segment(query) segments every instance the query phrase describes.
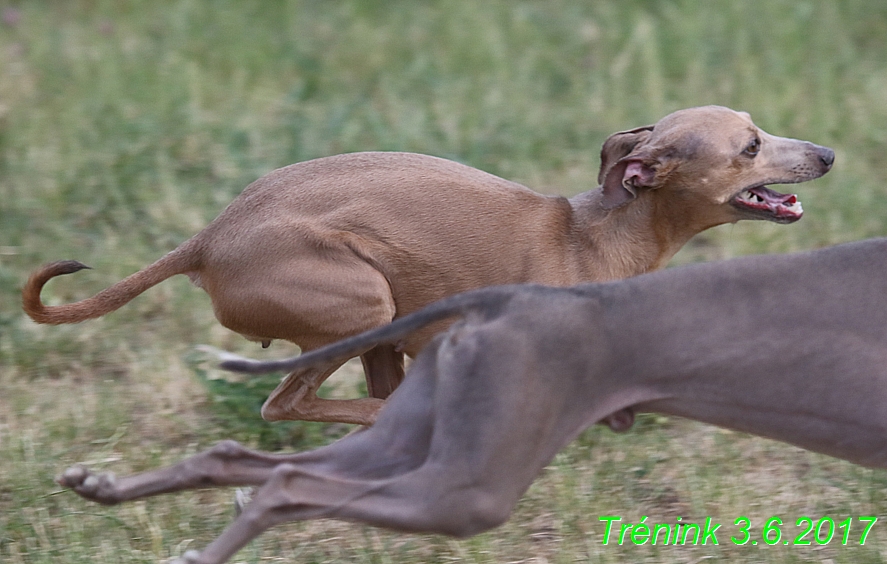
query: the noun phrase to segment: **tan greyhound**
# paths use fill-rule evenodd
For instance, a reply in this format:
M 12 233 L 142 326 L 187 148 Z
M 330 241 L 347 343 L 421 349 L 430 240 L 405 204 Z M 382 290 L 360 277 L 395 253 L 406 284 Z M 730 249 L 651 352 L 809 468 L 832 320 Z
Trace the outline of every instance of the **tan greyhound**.
M 239 518 L 201 553 L 189 551 L 180 562 L 203 564 L 223 563 L 245 544 L 271 526 L 296 519 L 337 518 L 400 530 L 469 536 L 503 523 L 531 482 L 560 449 L 586 427 L 617 412 L 629 427 L 634 411 L 672 414 L 778 440 L 871 467 L 887 467 L 887 239 L 874 239 L 800 254 L 751 257 L 671 269 L 620 281 L 563 288 L 523 285 L 487 288 L 448 298 L 391 324 L 293 359 L 275 362 L 229 361 L 225 366 L 256 372 L 282 368 L 296 370 L 346 359 L 370 347 L 397 342 L 439 320 L 461 317 L 416 357 L 403 384 L 389 399 L 374 426 L 312 452 L 273 455 L 248 450 L 229 440 L 174 466 L 118 479 L 74 466 L 58 479 L 85 498 L 108 504 L 192 488 L 235 485 L 261 485 Z
M 306 351 L 390 322 L 444 297 L 475 288 L 508 283 L 533 282 L 559 286 L 629 277 L 662 267 L 694 235 L 710 227 L 743 219 L 764 219 L 784 223 L 797 221 L 803 212 L 796 196 L 776 193 L 765 184 L 803 182 L 827 173 L 834 160 L 834 151 L 807 142 L 771 136 L 755 126 L 748 114 L 713 105 L 674 112 L 654 125 L 614 134 L 605 142 L 601 154 L 600 187 L 570 199 L 540 195 L 520 185 L 447 160 L 405 153 L 358 153 L 319 159 L 275 170 L 252 184 L 202 231 L 158 261 L 92 297 L 69 305 L 47 307 L 40 302 L 40 291 L 49 278 L 86 268 L 75 260 L 48 264 L 32 274 L 23 291 L 24 310 L 40 323 L 70 323 L 101 316 L 124 305 L 140 293 L 175 274 L 186 274 L 210 295 L 217 318 L 225 326 L 255 341 L 290 340 Z M 403 341 L 360 351 L 371 399 L 323 400 L 314 395 L 320 385 L 341 363 L 330 364 L 291 374 L 272 394 L 261 412 L 267 420 L 298 419 L 371 424 L 383 400 L 403 379 L 403 353 L 414 356 L 443 324 L 414 333 Z

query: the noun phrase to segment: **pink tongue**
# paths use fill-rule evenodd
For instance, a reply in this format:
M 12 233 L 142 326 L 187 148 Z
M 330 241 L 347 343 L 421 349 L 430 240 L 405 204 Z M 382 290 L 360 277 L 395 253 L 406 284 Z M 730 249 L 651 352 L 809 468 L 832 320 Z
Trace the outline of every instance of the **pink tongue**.
M 769 204 L 774 205 L 780 204 L 783 205 L 790 206 L 797 202 L 797 197 L 793 194 L 783 194 L 761 187 L 763 188 L 754 188 L 749 191 L 757 195 Z

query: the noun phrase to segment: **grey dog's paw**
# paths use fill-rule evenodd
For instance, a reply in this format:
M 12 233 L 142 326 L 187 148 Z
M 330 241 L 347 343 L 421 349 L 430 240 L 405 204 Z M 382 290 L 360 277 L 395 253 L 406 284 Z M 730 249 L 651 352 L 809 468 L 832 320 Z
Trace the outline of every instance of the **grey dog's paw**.
M 112 504 L 117 503 L 115 483 L 116 479 L 113 473 L 94 473 L 83 466 L 77 465 L 69 468 L 55 480 L 59 485 L 73 489 L 76 493 L 87 499 L 106 504 Z
M 171 561 L 170 564 L 199 564 L 200 560 L 200 553 L 195 550 L 187 550 L 181 557 Z
M 235 493 L 234 506 L 235 516 L 239 516 L 252 499 L 255 489 L 255 488 L 250 487 L 248 488 L 236 488 Z

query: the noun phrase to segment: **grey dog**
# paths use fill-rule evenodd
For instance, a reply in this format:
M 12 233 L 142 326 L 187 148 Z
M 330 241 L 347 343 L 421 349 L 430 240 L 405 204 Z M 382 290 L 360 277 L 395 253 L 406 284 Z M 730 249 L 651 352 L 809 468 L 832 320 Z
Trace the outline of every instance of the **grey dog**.
M 268 362 L 231 359 L 224 366 L 242 371 L 292 370 L 354 356 L 359 351 L 382 344 L 394 344 L 437 320 L 458 319 L 419 354 L 373 427 L 311 452 L 274 455 L 251 451 L 229 440 L 174 466 L 119 479 L 75 466 L 58 479 L 86 498 L 107 504 L 191 488 L 226 485 L 261 485 L 245 512 L 202 552 L 188 551 L 182 563 L 222 563 L 267 528 L 285 521 L 333 517 L 396 529 L 470 536 L 502 523 L 539 472 L 563 446 L 589 425 L 612 417 L 629 427 L 635 411 L 671 414 L 774 439 L 871 467 L 887 467 L 887 275 L 887 239 L 873 239 L 805 253 L 753 257 L 677 268 L 620 281 L 565 288 L 525 285 L 493 287 L 453 296 L 387 325 L 292 359 Z

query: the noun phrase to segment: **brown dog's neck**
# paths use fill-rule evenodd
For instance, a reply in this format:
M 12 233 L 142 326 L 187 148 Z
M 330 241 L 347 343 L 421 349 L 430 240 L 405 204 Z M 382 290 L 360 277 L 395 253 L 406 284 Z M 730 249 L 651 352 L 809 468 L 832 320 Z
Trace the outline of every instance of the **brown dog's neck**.
M 582 243 L 575 246 L 577 266 L 589 279 L 610 280 L 633 276 L 662 268 L 697 231 L 676 224 L 673 217 L 660 217 L 667 211 L 660 209 L 653 194 L 643 193 L 626 205 L 613 209 L 605 209 L 602 203 L 602 190 L 597 188 L 568 199 L 572 210 L 572 233 Z

